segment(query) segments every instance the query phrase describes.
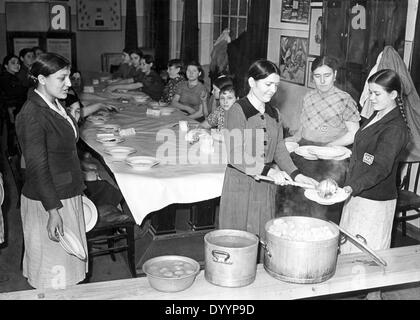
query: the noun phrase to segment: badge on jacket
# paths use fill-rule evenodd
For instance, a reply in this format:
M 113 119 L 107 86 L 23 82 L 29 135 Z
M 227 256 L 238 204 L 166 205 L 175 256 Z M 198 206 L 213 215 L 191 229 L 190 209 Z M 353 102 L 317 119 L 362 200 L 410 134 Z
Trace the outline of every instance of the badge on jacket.
M 369 165 L 373 165 L 372 164 L 374 160 L 374 156 L 368 153 L 364 153 L 363 162 Z

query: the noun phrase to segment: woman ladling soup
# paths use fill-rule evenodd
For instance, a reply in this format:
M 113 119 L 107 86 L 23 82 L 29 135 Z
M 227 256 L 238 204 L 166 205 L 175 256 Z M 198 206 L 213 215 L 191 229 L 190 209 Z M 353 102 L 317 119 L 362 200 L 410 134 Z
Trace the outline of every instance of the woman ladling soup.
M 266 60 L 258 60 L 251 65 L 248 72 L 248 82 L 250 89 L 246 97 L 238 100 L 225 114 L 225 140 L 227 144 L 229 163 L 226 169 L 219 214 L 219 228 L 226 228 L 244 230 L 263 236 L 265 223 L 274 217 L 275 211 L 275 197 L 277 186 L 269 182 L 253 179 L 257 175 L 268 176 L 281 185 L 293 180 L 300 182 L 316 185 L 316 181 L 300 173 L 292 161 L 283 141 L 283 128 L 281 118 L 277 109 L 270 104 L 270 100 L 275 93 L 280 82 L 280 71 L 274 63 Z M 241 134 L 242 139 L 236 140 L 235 132 Z
M 346 146 L 352 144 L 354 139 L 354 134 L 358 130 L 360 117 L 356 103 L 349 94 L 337 88 L 334 84 L 336 79 L 338 64 L 337 59 L 327 56 L 322 56 L 315 59 L 312 64 L 311 70 L 316 89 L 309 92 L 304 96 L 299 128 L 293 137 L 289 137 L 285 140 L 298 142 L 300 145 L 315 144 L 319 145 Z
M 36 288 L 42 288 L 53 287 L 58 283 L 65 286 L 76 284 L 84 279 L 87 271 L 87 263 L 67 253 L 58 242 L 59 234 L 64 235 L 65 230 L 71 230 L 82 244 L 86 253 L 87 249 L 81 194 L 84 188 L 81 170 L 76 148 L 76 141 L 79 137 L 77 123 L 65 110 L 58 100 L 66 98 L 68 90 L 71 85 L 70 78 L 70 62 L 63 57 L 53 53 L 47 53 L 39 56 L 31 67 L 30 74 L 32 79 L 36 82 L 35 89 L 31 89 L 28 94 L 28 98 L 17 117 L 16 124 L 17 134 L 26 164 L 25 182 L 22 190 L 21 203 L 21 214 L 25 249 L 23 261 L 23 275 L 27 278 L 30 285 Z

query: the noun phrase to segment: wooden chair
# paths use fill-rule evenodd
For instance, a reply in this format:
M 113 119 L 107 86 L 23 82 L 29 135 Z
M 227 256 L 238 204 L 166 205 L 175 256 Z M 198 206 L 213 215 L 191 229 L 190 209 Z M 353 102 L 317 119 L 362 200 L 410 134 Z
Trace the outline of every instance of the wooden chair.
M 398 195 L 393 228 L 393 238 L 395 238 L 396 231 L 399 223 L 401 226 L 402 235 L 406 237 L 407 231 L 406 222 L 412 220 L 420 218 L 420 197 L 417 193 L 419 183 L 420 171 L 420 161 L 400 162 L 398 172 Z M 414 211 L 417 213 L 408 214 L 409 211 Z M 404 176 L 401 175 L 404 171 Z
M 86 233 L 88 248 L 89 270 L 88 278 L 90 277 L 92 270 L 93 257 L 108 254 L 110 255 L 112 260 L 115 261 L 115 252 L 127 251 L 127 257 L 128 263 L 132 277 L 137 277 L 135 262 L 135 247 L 134 230 L 135 222 L 131 215 L 124 213 L 116 207 L 111 205 L 103 205 L 97 207 L 98 215 L 98 221 L 93 229 Z M 124 244 L 116 244 L 121 240 L 125 240 Z

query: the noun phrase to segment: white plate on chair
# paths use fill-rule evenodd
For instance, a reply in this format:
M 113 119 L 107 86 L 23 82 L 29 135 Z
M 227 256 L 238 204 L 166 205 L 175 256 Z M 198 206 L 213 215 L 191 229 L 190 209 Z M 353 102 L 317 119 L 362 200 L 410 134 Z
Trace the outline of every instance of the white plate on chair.
M 86 230 L 86 232 L 90 231 L 96 224 L 98 217 L 97 209 L 93 202 L 88 198 L 86 196 L 82 196 L 83 210 L 85 222 Z
M 63 249 L 68 253 L 75 256 L 81 260 L 84 261 L 86 260 L 86 253 L 82 245 L 78 239 L 74 234 L 74 233 L 67 228 L 64 227 L 64 236 L 60 236 L 62 235 L 57 231 L 58 236 L 59 238 L 59 242 Z

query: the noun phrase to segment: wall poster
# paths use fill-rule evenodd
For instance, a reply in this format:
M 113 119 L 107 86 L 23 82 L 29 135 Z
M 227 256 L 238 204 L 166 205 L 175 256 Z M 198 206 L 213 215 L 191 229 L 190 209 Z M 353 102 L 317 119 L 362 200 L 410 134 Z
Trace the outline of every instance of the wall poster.
M 87 31 L 112 31 L 121 30 L 121 0 L 77 0 L 77 16 L 78 30 Z
M 302 24 L 308 24 L 309 20 L 309 12 L 311 1 L 309 0 L 282 0 L 281 15 L 281 22 L 297 23 Z
M 308 39 L 299 37 L 281 35 L 280 40 L 280 77 L 281 79 L 301 85 L 305 86 L 305 80 L 308 51 Z
M 46 40 L 46 48 L 47 52 L 53 52 L 59 54 L 67 59 L 72 63 L 72 40 L 70 39 L 49 38 L 48 38 Z
M 321 51 L 322 31 L 322 8 L 318 8 L 312 7 L 311 10 L 310 20 L 309 39 L 309 55 L 320 55 Z
M 40 46 L 39 42 L 39 38 L 19 38 L 17 37 L 13 39 L 13 53 L 18 56 L 21 49 L 26 48 L 32 48 L 36 46 Z
M 315 84 L 313 79 L 311 70 L 312 64 L 312 63 L 315 59 L 315 57 L 308 57 L 307 65 L 307 86 L 308 88 L 315 89 Z

